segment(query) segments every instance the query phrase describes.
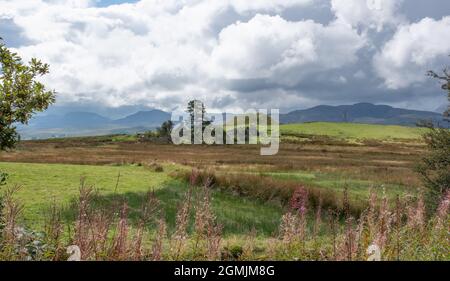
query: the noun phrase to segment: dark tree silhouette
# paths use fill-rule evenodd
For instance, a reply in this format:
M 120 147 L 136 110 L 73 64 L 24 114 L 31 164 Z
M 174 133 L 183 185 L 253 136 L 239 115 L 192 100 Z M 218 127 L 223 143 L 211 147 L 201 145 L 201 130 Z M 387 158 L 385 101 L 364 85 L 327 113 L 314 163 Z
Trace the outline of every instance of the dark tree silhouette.
M 171 135 L 174 125 L 174 124 L 170 119 L 162 124 L 160 128 L 158 128 L 158 133 L 159 137 L 165 138 L 169 143 L 171 140 Z
M 437 74 L 436 72 L 432 71 L 428 71 L 427 75 L 433 78 L 440 80 L 442 84 L 441 88 L 447 92 L 448 103 L 448 107 L 446 111 L 444 113 L 445 118 L 446 116 L 446 120 L 450 122 L 450 71 L 449 67 L 447 67 L 443 69 L 442 74 Z
M 189 112 L 191 124 L 191 133 L 192 131 L 191 139 L 192 143 L 194 143 L 195 137 L 195 132 L 194 128 L 196 124 L 201 125 L 202 129 L 201 132 L 197 132 L 202 134 L 201 137 L 199 134 L 198 138 L 202 140 L 203 133 L 204 132 L 206 127 L 210 125 L 213 122 L 207 118 L 207 114 L 206 109 L 204 103 L 198 100 L 192 100 L 188 102 L 187 110 L 186 110 L 188 114 Z

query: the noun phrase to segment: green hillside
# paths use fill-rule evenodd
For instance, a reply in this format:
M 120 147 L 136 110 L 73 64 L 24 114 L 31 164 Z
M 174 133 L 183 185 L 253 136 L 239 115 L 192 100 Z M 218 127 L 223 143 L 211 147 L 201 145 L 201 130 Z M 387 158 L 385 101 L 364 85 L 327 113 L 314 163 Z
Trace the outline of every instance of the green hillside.
M 425 129 L 421 128 L 407 127 L 388 125 L 357 124 L 355 123 L 338 123 L 316 122 L 311 123 L 293 124 L 282 125 L 280 129 L 282 135 L 290 135 L 294 136 L 307 135 L 322 135 L 346 139 L 374 139 L 378 140 L 407 139 L 419 139 Z

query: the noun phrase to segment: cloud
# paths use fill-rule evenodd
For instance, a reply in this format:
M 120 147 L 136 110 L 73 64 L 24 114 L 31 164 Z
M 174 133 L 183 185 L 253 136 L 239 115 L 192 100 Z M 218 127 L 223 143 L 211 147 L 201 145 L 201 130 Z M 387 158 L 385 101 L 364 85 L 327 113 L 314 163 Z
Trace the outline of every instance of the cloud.
M 374 66 L 378 75 L 383 78 L 387 87 L 394 89 L 404 88 L 410 86 L 411 84 L 423 82 L 427 79 L 425 75 L 426 71 L 433 69 L 440 69 L 446 62 L 446 58 L 450 53 L 450 42 L 447 37 L 450 33 L 450 17 L 445 17 L 438 21 L 428 18 L 423 19 L 419 22 L 411 24 L 403 25 L 399 28 L 391 40 L 384 45 L 381 50 L 374 58 Z
M 47 80 L 50 85 L 58 90 L 62 101 L 74 101 L 78 99 L 107 102 L 114 106 L 146 100 L 151 103 L 164 100 L 161 92 L 175 100 L 175 96 L 185 97 L 190 90 L 194 96 L 196 92 L 223 91 L 207 81 L 227 79 L 231 69 L 236 69 L 240 75 L 231 78 L 266 77 L 288 84 L 297 83 L 301 76 L 312 72 L 339 67 L 355 60 L 355 52 L 361 45 L 361 38 L 352 30 L 340 24 L 325 26 L 310 21 L 288 22 L 280 17 L 255 14 L 248 22 L 231 24 L 217 31 L 212 27 L 217 26 L 216 19 L 228 14 L 231 8 L 240 13 L 256 10 L 278 10 L 297 5 L 308 5 L 310 0 L 291 1 L 257 1 L 245 4 L 241 1 L 220 1 L 213 3 L 206 1 L 165 1 L 149 0 L 136 3 L 104 8 L 85 8 L 90 3 L 78 4 L 73 1 L 33 2 L 33 13 L 23 1 L 17 5 L 7 2 L 16 24 L 24 29 L 24 35 L 34 43 L 17 49 L 26 59 L 36 55 L 51 64 L 53 70 Z M 340 56 L 334 56 L 329 45 L 334 45 Z M 250 60 L 252 64 L 247 70 L 243 64 Z M 238 46 L 240 54 L 233 51 L 233 46 Z M 267 73 L 263 73 L 263 69 L 269 67 Z M 229 61 L 223 66 L 221 60 Z M 240 60 L 249 55 L 246 61 Z
M 358 26 L 362 26 L 366 28 L 376 29 L 380 31 L 387 25 L 395 25 L 400 23 L 405 20 L 402 15 L 398 13 L 398 11 L 404 0 L 331 0 L 331 8 L 334 12 L 338 20 L 356 27 Z
M 240 13 L 244 13 L 250 11 L 274 11 L 279 12 L 287 8 L 298 6 L 304 6 L 313 4 L 314 0 L 254 0 L 250 1 L 234 0 L 230 0 L 230 3 L 236 11 Z
M 408 99 L 408 86 L 424 80 L 422 69 L 437 62 L 447 50 L 448 20 L 423 20 L 414 24 L 409 23 L 399 0 L 380 0 L 381 9 L 370 9 L 366 0 L 257 0 L 251 1 L 229 0 L 146 0 L 98 8 L 95 0 L 0 0 L 0 31 L 8 46 L 12 47 L 26 60 L 36 56 L 51 65 L 51 73 L 43 81 L 58 91 L 58 104 L 84 103 L 99 104 L 103 106 L 146 105 L 170 110 L 176 106 L 180 106 L 193 97 L 202 99 L 211 107 L 237 109 L 262 104 L 285 108 L 302 107 L 319 103 L 335 103 L 351 101 L 392 101 L 393 89 L 385 92 L 384 83 L 392 88 L 407 87 L 404 91 L 398 91 L 395 102 Z
M 248 22 L 232 24 L 220 32 L 218 45 L 213 49 L 211 57 L 212 65 L 211 71 L 215 76 L 230 79 L 249 79 L 266 78 L 277 84 L 292 86 L 300 82 L 308 75 L 342 67 L 357 61 L 356 52 L 365 45 L 365 40 L 352 29 L 345 25 L 338 23 L 333 23 L 327 26 L 310 21 L 289 22 L 278 16 L 257 15 Z

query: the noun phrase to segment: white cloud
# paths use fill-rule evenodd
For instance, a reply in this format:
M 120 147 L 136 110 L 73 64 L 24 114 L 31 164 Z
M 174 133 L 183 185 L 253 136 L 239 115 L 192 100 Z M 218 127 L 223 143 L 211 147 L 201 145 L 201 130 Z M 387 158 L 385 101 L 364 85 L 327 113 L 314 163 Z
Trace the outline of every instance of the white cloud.
M 198 74 L 198 69 L 206 57 L 205 51 L 211 43 L 212 38 L 205 37 L 204 33 L 210 19 L 214 14 L 214 9 L 205 10 L 205 6 L 195 9 L 188 7 L 178 10 L 167 4 L 162 12 L 160 6 L 152 6 L 158 1 L 142 1 L 134 5 L 129 4 L 104 8 L 96 8 L 80 9 L 68 2 L 65 6 L 61 2 L 49 4 L 41 1 L 34 1 L 32 10 L 28 10 L 28 1 L 18 1 L 18 5 L 8 1 L 4 6 L 11 7 L 8 11 L 13 14 L 14 22 L 23 29 L 25 37 L 33 41 L 30 45 L 18 48 L 18 52 L 26 59 L 36 56 L 51 64 L 51 73 L 46 80 L 51 87 L 57 89 L 60 100 L 75 101 L 80 98 L 106 102 L 115 105 L 131 103 L 146 99 L 150 103 L 159 97 L 154 95 L 155 90 L 161 90 L 159 85 L 153 83 L 155 79 L 162 76 L 171 77 L 175 80 Z
M 398 12 L 398 10 L 404 0 L 331 0 L 332 9 L 334 12 L 338 20 L 354 26 L 362 26 L 368 28 L 373 28 L 381 31 L 385 25 L 395 25 L 405 20 Z
M 450 41 L 448 37 L 450 33 L 450 17 L 446 17 L 438 21 L 428 18 L 426 18 L 417 23 L 401 26 L 397 31 L 391 40 L 387 42 L 379 53 L 374 57 L 374 66 L 379 76 L 385 80 L 385 84 L 390 88 L 395 89 L 407 87 L 414 83 L 422 82 L 426 79 L 425 74 L 427 70 L 440 68 L 448 61 L 444 58 L 450 54 Z
M 320 100 L 320 94 L 326 97 L 336 95 L 336 84 L 351 86 L 355 79 L 366 81 L 372 76 L 370 65 L 361 63 L 361 58 L 367 61 L 372 54 L 366 50 L 377 50 L 379 42 L 370 37 L 380 31 L 392 32 L 397 24 L 402 23 L 402 27 L 374 60 L 375 69 L 390 87 L 401 87 L 423 78 L 421 67 L 447 51 L 448 20 L 426 24 L 421 28 L 406 23 L 400 13 L 398 0 L 381 0 L 381 10 L 368 9 L 366 0 L 181 0 L 141 0 L 135 3 L 123 4 L 100 8 L 95 6 L 96 0 L 0 0 L 0 24 L 15 25 L 1 30 L 13 31 L 21 34 L 13 34 L 15 50 L 25 59 L 37 57 L 51 64 L 51 73 L 44 81 L 59 92 L 58 102 L 90 101 L 114 106 L 129 104 L 146 104 L 169 110 L 193 97 L 201 98 L 212 105 L 234 108 L 269 102 L 281 107 L 291 107 L 298 103 Z M 336 19 L 315 22 L 293 14 L 305 7 L 313 10 L 316 6 L 322 13 L 324 8 L 335 14 Z M 306 91 L 297 85 L 305 85 Z M 436 29 L 435 35 L 428 31 Z
M 45 81 L 59 92 L 59 101 L 93 100 L 115 105 L 145 102 L 152 104 L 172 102 L 182 102 L 190 96 L 202 95 L 213 102 L 226 91 L 214 82 L 232 77 L 240 79 L 249 77 L 268 78 L 287 84 L 294 84 L 308 73 L 340 67 L 355 60 L 355 51 L 362 46 L 362 40 L 352 29 L 340 24 L 325 26 L 309 21 L 289 22 L 278 16 L 258 15 L 256 11 L 280 11 L 289 7 L 312 4 L 311 0 L 206 1 L 194 0 L 177 1 L 173 0 L 143 0 L 136 3 L 99 8 L 93 6 L 91 1 L 78 1 L 0 0 L 0 5 L 23 31 L 23 35 L 33 43 L 20 47 L 16 50 L 26 59 L 36 56 L 51 64 L 51 73 Z M 249 22 L 232 24 L 222 30 L 214 30 L 217 20 L 231 9 L 253 17 Z
M 289 22 L 278 16 L 256 15 L 253 19 L 244 23 L 240 22 L 223 29 L 219 36 L 219 42 L 211 54 L 212 62 L 211 72 L 218 77 L 223 76 L 228 79 L 247 79 L 266 78 L 281 84 L 294 85 L 303 79 L 306 75 L 337 68 L 353 63 L 357 60 L 356 52 L 365 45 L 365 40 L 352 29 L 345 25 L 338 23 L 333 23 L 327 26 L 310 21 Z
M 237 12 L 244 13 L 250 11 L 278 11 L 278 12 L 286 8 L 297 6 L 303 6 L 313 4 L 314 0 L 253 0 L 249 1 L 235 0 L 229 0 L 230 3 L 234 8 Z

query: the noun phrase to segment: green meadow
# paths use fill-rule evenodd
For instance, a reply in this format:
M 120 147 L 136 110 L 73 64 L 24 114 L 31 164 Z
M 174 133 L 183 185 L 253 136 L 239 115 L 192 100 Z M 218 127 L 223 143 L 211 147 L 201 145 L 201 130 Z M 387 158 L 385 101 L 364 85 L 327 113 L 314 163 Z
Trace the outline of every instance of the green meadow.
M 127 200 L 131 210 L 130 215 L 132 220 L 136 221 L 138 212 L 147 192 L 153 191 L 160 201 L 169 227 L 173 228 L 175 221 L 176 212 L 188 189 L 188 184 L 174 179 L 169 176 L 170 172 L 178 168 L 170 165 L 165 165 L 165 172 L 155 172 L 143 166 L 134 165 L 112 166 L 71 165 L 55 164 L 5 163 L 0 163 L 0 170 L 8 173 L 9 177 L 7 187 L 18 185 L 22 186 L 16 196 L 24 207 L 22 220 L 28 227 L 41 229 L 45 222 L 46 216 L 53 204 L 64 207 L 65 221 L 70 222 L 75 219 L 75 202 L 79 193 L 80 180 L 85 179 L 86 185 L 92 186 L 96 191 L 96 203 L 100 205 L 109 205 L 118 200 Z M 278 226 L 279 220 L 282 214 L 282 209 L 280 205 L 264 203 L 217 191 L 212 194 L 212 204 L 218 220 L 224 227 L 224 234 L 237 234 L 249 232 L 254 228 L 258 229 L 262 235 L 270 235 Z
M 427 224 L 424 239 L 416 239 L 418 228 L 409 228 L 411 219 L 421 218 L 423 207 L 420 203 L 421 180 L 414 168 L 423 155 L 425 146 L 420 139 L 423 129 L 394 126 L 328 123 L 281 125 L 282 137 L 288 137 L 293 142 L 282 139 L 278 155 L 267 157 L 259 156 L 259 146 L 216 146 L 194 145 L 178 146 L 144 141 L 135 136 L 121 135 L 27 141 L 20 143 L 16 150 L 0 154 L 0 171 L 8 174 L 7 184 L 0 187 L 0 192 L 16 186 L 21 186 L 14 198 L 24 208 L 17 217 L 17 225 L 48 235 L 50 229 L 61 226 L 60 239 L 44 251 L 45 255 L 36 259 L 49 259 L 67 243 L 71 243 L 76 229 L 83 235 L 78 242 L 94 243 L 92 236 L 105 227 L 108 241 L 99 251 L 100 256 L 85 247 L 86 260 L 127 260 L 133 252 L 137 233 L 146 233 L 139 238 L 144 250 L 137 259 L 146 260 L 156 241 L 161 241 L 161 260 L 324 260 L 367 259 L 365 251 L 380 229 L 395 229 L 386 217 L 394 211 L 406 219 L 399 234 L 390 230 L 383 256 L 388 260 L 397 259 L 397 253 L 407 260 L 449 259 L 441 250 L 446 241 L 440 237 L 446 234 L 431 223 L 441 219 L 438 214 Z M 94 191 L 85 210 L 80 207 L 80 189 L 82 185 L 92 187 Z M 354 234 L 362 229 L 365 234 L 357 239 L 357 254 L 345 249 L 346 241 L 355 239 Z M 154 204 L 156 212 L 151 214 L 151 219 L 142 223 L 147 205 Z M 375 225 L 367 212 L 369 204 L 379 210 Z M 123 247 L 125 255 L 116 252 L 117 242 L 121 239 L 128 241 Z M 62 224 L 50 220 L 55 205 Z M 210 196 L 205 196 L 205 190 L 202 186 L 205 181 L 210 183 Z M 102 213 L 112 217 L 109 225 L 100 220 Z M 425 245 L 426 251 L 416 252 L 417 245 Z M 55 255 L 56 260 L 66 260 L 66 255 Z M 190 206 L 185 216 L 182 212 L 188 201 Z M 150 191 L 158 203 L 148 200 Z M 402 240 L 401 252 L 397 252 L 399 244 L 394 241 Z M 417 210 L 418 215 L 413 215 L 409 210 Z M 171 247 L 182 243 L 182 248 Z M 195 184 L 191 186 L 190 181 L 195 178 Z M 338 249 L 333 248 L 335 238 Z M 90 231 L 83 232 L 81 226 Z M 306 210 L 303 216 L 299 210 Z M 197 229 L 203 223 L 203 230 Z
M 282 135 L 292 135 L 294 136 L 307 135 L 328 136 L 343 139 L 363 139 L 384 140 L 407 139 L 419 139 L 423 133 L 424 129 L 412 127 L 378 125 L 365 124 L 344 123 L 312 122 L 313 123 L 291 124 L 281 125 L 280 131 Z

